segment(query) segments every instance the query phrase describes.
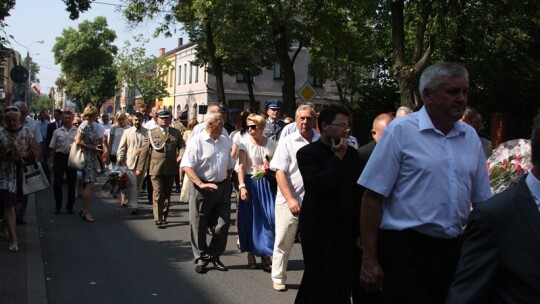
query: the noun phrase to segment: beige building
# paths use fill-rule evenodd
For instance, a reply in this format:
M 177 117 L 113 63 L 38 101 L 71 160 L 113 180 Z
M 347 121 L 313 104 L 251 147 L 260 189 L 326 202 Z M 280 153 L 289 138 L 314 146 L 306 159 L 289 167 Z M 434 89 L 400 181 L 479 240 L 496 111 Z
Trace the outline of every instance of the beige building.
M 174 117 L 177 117 L 186 110 L 188 119 L 195 118 L 200 122 L 205 117 L 199 113 L 199 107 L 218 100 L 216 89 L 216 78 L 208 73 L 204 67 L 193 64 L 196 57 L 196 45 L 192 43 L 187 43 L 165 54 L 169 54 L 174 50 L 176 55 L 175 66 L 175 76 L 169 78 L 174 80 Z M 297 102 L 309 101 L 317 105 L 325 104 L 332 100 L 338 100 L 337 91 L 333 82 L 321 80 L 309 74 L 310 57 L 306 50 L 302 49 L 296 59 L 294 66 L 296 81 Z M 283 81 L 280 64 L 275 64 L 272 70 L 264 70 L 261 75 L 254 77 L 252 81 L 255 98 L 258 104 L 259 110 L 263 110 L 267 101 L 274 99 L 281 99 Z M 249 107 L 248 89 L 245 77 L 241 74 L 233 76 L 224 74 L 224 86 L 228 107 L 233 110 L 241 111 Z
M 20 65 L 21 61 L 21 56 L 17 51 L 13 50 L 8 50 L 7 57 L 0 59 L 0 103 L 6 103 L 11 104 L 13 97 L 18 95 L 23 94 L 27 86 L 26 82 L 18 85 L 13 82 L 10 76 L 10 73 L 14 67 Z

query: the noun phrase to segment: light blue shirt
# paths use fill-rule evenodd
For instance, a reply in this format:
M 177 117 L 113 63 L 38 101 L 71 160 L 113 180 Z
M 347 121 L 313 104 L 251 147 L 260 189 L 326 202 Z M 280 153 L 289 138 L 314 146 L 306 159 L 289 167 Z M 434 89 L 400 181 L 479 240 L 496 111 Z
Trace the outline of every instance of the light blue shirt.
M 421 233 L 438 238 L 454 238 L 460 235 L 470 212 L 471 204 L 486 201 L 491 195 L 484 153 L 479 138 L 474 129 L 458 120 L 447 135 L 435 128 L 424 106 L 420 111 L 395 120 L 385 129 L 357 183 L 384 196 L 383 211 L 380 228 L 387 230 L 396 230 L 413 229 Z
M 526 178 L 525 181 L 528 188 L 540 211 L 540 181 L 531 173 L 529 173 Z
M 39 129 L 43 140 L 44 139 L 47 137 L 47 126 L 49 125 L 49 121 L 47 120 L 43 121 L 39 120 L 37 123 Z

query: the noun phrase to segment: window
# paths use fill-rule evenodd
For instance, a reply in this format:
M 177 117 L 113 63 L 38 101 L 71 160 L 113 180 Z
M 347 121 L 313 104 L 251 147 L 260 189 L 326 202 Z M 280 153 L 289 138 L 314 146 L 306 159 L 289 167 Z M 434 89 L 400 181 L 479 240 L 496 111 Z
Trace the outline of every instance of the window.
M 194 82 L 197 83 L 198 83 L 198 82 L 199 66 L 197 65 L 193 65 L 194 69 Z
M 320 87 L 324 84 L 325 80 L 320 74 L 323 74 L 310 66 L 308 69 L 308 81 L 312 86 L 316 87 Z
M 274 79 L 283 79 L 281 64 L 277 63 L 275 63 L 274 66 Z
M 177 79 L 178 77 L 177 84 L 177 85 L 181 85 L 181 73 L 182 69 L 181 65 L 178 65 L 178 72 Z
M 174 70 L 172 67 L 169 71 L 169 81 L 168 83 L 169 87 L 172 87 L 174 83 Z
M 190 85 L 192 83 L 192 79 L 193 65 L 194 64 L 190 63 L 189 74 L 189 81 Z
M 248 76 L 244 73 L 240 73 L 240 72 L 236 74 L 236 81 L 239 82 L 247 82 L 248 80 Z M 252 84 L 254 82 L 254 78 L 252 77 L 251 76 L 251 80 Z
M 183 84 L 186 84 L 187 76 L 187 64 L 184 64 L 184 77 Z

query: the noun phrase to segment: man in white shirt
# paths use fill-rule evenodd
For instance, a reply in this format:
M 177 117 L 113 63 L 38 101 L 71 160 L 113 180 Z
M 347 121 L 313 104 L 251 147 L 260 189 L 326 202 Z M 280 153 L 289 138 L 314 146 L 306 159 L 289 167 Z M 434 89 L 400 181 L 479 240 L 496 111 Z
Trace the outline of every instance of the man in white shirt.
M 50 155 L 48 161 L 48 166 L 50 170 L 54 170 L 54 176 L 53 187 L 55 202 L 56 203 L 54 211 L 55 214 L 59 214 L 62 206 L 63 197 L 62 188 L 64 173 L 67 177 L 67 190 L 68 194 L 66 208 L 68 214 L 73 214 L 73 207 L 75 200 L 75 187 L 77 170 L 69 167 L 68 162 L 71 144 L 72 144 L 77 133 L 77 128 L 72 125 L 74 118 L 73 113 L 69 111 L 64 111 L 62 114 L 63 125 L 53 132 L 49 147 L 50 149 Z
M 149 116 L 153 119 L 148 120 L 147 122 L 143 124 L 143 127 L 150 131 L 156 127 L 158 126 L 157 121 L 158 117 L 157 114 L 159 110 L 159 107 L 157 106 L 153 106 L 155 107 L 152 107 L 150 115 Z
M 278 189 L 276 198 L 275 217 L 275 237 L 272 266 L 272 279 L 274 289 L 278 291 L 285 291 L 287 263 L 291 252 L 298 226 L 298 223 L 304 191 L 303 181 L 297 164 L 296 154 L 299 149 L 311 142 L 318 140 L 319 136 L 313 128 L 316 116 L 313 108 L 309 105 L 302 105 L 297 108 L 295 118 L 295 123 L 297 127 L 297 131 L 280 140 L 270 164 L 270 168 L 276 171 L 276 178 L 278 185 Z
M 230 215 L 231 203 L 230 198 L 231 192 L 230 175 L 235 163 L 230 154 L 232 143 L 228 136 L 223 136 L 222 131 L 224 122 L 221 113 L 208 113 L 205 118 L 205 131 L 201 132 L 190 139 L 180 165 L 192 183 L 190 193 L 189 201 L 192 249 L 195 259 L 197 273 L 205 273 L 207 264 L 211 262 L 218 271 L 228 271 L 219 258 L 225 250 L 230 222 Z M 217 215 L 217 221 L 209 245 L 206 241 L 206 233 L 210 218 Z

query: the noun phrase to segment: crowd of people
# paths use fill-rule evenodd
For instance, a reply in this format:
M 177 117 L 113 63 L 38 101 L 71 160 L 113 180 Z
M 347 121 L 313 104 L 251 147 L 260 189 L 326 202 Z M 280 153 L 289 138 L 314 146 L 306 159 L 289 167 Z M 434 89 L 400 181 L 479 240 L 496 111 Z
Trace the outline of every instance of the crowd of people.
M 493 148 L 489 140 L 479 137 L 482 121 L 477 111 L 468 106 L 469 74 L 460 64 L 443 62 L 431 65 L 422 72 L 419 83 L 423 106 L 415 112 L 402 106 L 394 113 L 381 113 L 374 118 L 371 133 L 373 140 L 361 147 L 351 133 L 353 116 L 345 106 L 333 104 L 326 106 L 317 114 L 312 103 L 299 104 L 294 119 L 282 120 L 280 101 L 267 102 L 264 113 L 249 108 L 241 113 L 235 126 L 228 123 L 226 106 L 209 102 L 203 121 L 173 122 L 171 110 L 153 107 L 147 116 L 145 105 L 132 115 L 117 111 L 111 123 L 107 114 L 99 116 L 95 106 L 87 106 L 80 117 L 69 111 L 54 110 L 54 121 L 48 122 L 47 113 L 40 113 L 38 121 L 29 118 L 27 105 L 20 102 L 4 109 L 4 123 L 0 131 L 0 140 L 3 144 L 0 166 L 0 200 L 4 206 L 4 223 L 12 252 L 18 252 L 15 223 L 23 224 L 26 198 L 19 190 L 21 162 L 27 159 L 42 161 L 52 174 L 56 214 L 62 212 L 64 176 L 68 182 L 65 211 L 73 215 L 76 196 L 83 196 L 79 214 L 85 222 L 96 222 L 90 208 L 98 171 L 120 166 L 134 176 L 130 190 L 119 193 L 119 202 L 135 216 L 139 213 L 138 202 L 142 189 L 146 190 L 157 228 L 167 227 L 172 194 L 175 187 L 180 201 L 189 205 L 190 237 L 196 273 L 205 274 L 210 264 L 218 271 L 228 271 L 220 258 L 226 247 L 231 221 L 231 193 L 237 191 L 236 225 L 239 250 L 247 254 L 247 268 L 268 271 L 274 291 L 287 291 L 287 264 L 294 242 L 300 239 L 305 267 L 295 303 L 531 303 L 540 298 L 540 270 L 535 258 L 539 252 L 540 194 L 540 125 L 535 128 L 532 138 L 532 160 L 534 168 L 524 181 L 493 198 L 485 162 Z M 72 143 L 85 152 L 85 168 L 78 170 L 67 166 Z M 8 141 L 18 148 L 15 152 L 5 148 Z

